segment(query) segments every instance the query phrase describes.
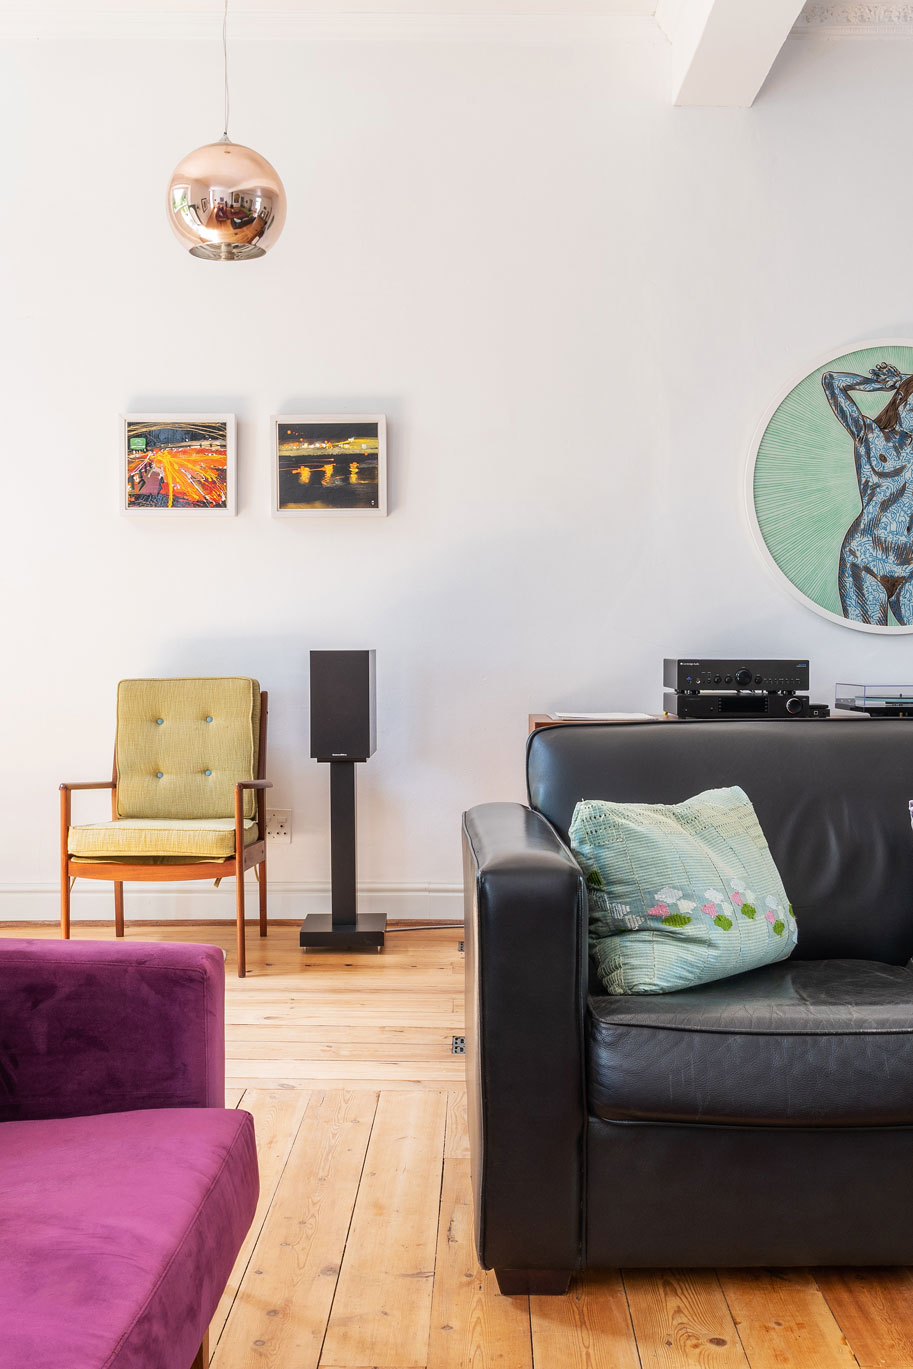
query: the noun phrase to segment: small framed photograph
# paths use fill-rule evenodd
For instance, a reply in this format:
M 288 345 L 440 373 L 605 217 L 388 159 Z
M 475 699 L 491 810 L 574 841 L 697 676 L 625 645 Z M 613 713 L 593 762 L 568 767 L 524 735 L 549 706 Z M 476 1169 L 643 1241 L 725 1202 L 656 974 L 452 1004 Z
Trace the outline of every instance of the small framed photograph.
M 227 517 L 236 514 L 236 423 L 234 414 L 177 415 L 177 414 L 122 414 L 119 458 L 120 506 L 124 513 L 153 516 L 200 514 Z
M 386 478 L 386 424 L 384 415 L 354 415 L 282 415 L 273 417 L 273 511 L 274 515 L 385 516 L 387 511 Z

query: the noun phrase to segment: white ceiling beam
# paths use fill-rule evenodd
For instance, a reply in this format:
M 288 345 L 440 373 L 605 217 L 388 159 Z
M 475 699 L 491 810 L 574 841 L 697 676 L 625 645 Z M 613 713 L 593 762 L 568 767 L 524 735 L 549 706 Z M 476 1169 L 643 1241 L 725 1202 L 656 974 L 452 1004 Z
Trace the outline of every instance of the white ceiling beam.
M 803 6 L 803 0 L 658 0 L 656 20 L 671 43 L 673 103 L 683 106 L 751 107 Z

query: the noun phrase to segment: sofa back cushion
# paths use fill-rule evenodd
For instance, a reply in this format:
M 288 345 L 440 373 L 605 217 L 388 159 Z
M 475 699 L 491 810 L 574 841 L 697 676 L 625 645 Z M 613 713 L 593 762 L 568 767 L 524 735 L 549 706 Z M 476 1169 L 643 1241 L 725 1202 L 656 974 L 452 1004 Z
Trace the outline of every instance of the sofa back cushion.
M 656 722 L 557 726 L 538 730 L 528 739 L 527 772 L 530 803 L 566 838 L 576 803 L 583 798 L 642 803 L 679 803 L 704 789 L 740 786 L 751 799 L 795 912 L 801 936 L 795 956 L 811 960 L 836 956 L 904 964 L 913 956 L 913 841 L 908 804 L 913 794 L 913 721 L 836 719 L 738 722 Z
M 233 816 L 235 783 L 257 778 L 260 701 L 258 681 L 247 678 L 175 678 L 124 680 L 118 685 L 116 752 L 118 818 L 201 819 Z M 245 817 L 254 818 L 256 798 L 251 790 L 245 794 Z

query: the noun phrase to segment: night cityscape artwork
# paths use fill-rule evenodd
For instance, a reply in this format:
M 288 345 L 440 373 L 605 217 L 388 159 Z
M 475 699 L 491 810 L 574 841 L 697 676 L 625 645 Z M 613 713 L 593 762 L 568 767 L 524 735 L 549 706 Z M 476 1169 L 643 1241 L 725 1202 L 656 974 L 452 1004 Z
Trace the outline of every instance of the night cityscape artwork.
M 127 512 L 233 512 L 234 418 L 229 416 L 174 417 L 129 415 L 124 418 L 124 507 Z
M 276 500 L 274 511 L 278 513 L 381 514 L 386 513 L 385 424 L 383 416 L 334 416 L 281 416 L 275 419 Z

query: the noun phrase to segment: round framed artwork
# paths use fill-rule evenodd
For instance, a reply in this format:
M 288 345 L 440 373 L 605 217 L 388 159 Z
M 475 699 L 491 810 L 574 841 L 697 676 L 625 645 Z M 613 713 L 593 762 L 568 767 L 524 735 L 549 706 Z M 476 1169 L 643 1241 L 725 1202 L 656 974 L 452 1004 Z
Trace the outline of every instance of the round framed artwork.
M 812 610 L 840 624 L 861 631 L 893 634 L 913 632 L 913 340 L 865 342 L 830 358 L 792 383 L 769 408 L 753 442 L 747 475 L 747 502 L 751 524 L 762 558 L 789 592 Z

